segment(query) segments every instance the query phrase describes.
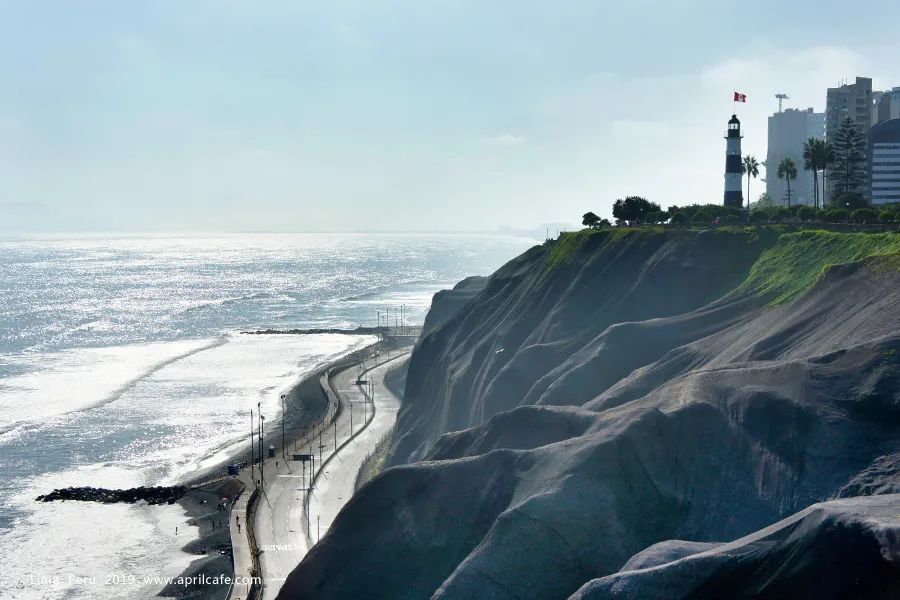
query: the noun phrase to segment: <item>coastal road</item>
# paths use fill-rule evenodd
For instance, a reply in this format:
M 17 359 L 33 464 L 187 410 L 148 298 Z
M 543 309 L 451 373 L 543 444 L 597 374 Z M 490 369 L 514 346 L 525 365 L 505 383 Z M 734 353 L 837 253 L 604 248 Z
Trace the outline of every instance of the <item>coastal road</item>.
M 363 373 L 362 377 L 373 382 L 375 413 L 372 418 L 372 406 L 362 387 L 356 384 L 360 369 L 355 365 L 333 374 L 329 382 L 322 381 L 333 403 L 339 401 L 343 409 L 334 424 L 321 428 L 320 435 L 302 446 L 297 446 L 296 453 L 315 453 L 317 475 L 314 480 L 312 493 L 308 500 L 308 514 L 305 509 L 306 491 L 310 484 L 310 465 L 278 458 L 267 460 L 264 469 L 266 482 L 257 506 L 254 527 L 257 545 L 260 550 L 260 565 L 264 582 L 263 599 L 274 599 L 288 574 L 296 567 L 316 540 L 325 533 L 339 511 L 353 494 L 356 477 L 360 467 L 368 454 L 393 425 L 401 401 L 383 384 L 384 374 L 407 357 L 407 352 L 393 357 L 380 357 L 381 363 Z M 370 423 L 362 430 L 366 417 Z M 293 450 L 293 444 L 288 444 L 288 451 Z
M 401 402 L 384 384 L 384 377 L 389 370 L 399 365 L 409 355 L 405 355 L 373 368 L 363 375 L 374 384 L 374 395 L 375 413 L 368 426 L 356 435 L 350 443 L 340 449 L 336 458 L 326 463 L 324 471 L 315 482 L 314 494 L 309 498 L 310 540 L 315 543 L 328 530 L 338 513 L 354 493 L 357 475 L 361 466 L 369 454 L 394 425 Z M 358 417 L 363 411 L 363 395 L 361 386 L 355 385 L 356 372 L 345 371 L 334 377 L 333 384 L 342 398 L 355 403 L 355 413 Z

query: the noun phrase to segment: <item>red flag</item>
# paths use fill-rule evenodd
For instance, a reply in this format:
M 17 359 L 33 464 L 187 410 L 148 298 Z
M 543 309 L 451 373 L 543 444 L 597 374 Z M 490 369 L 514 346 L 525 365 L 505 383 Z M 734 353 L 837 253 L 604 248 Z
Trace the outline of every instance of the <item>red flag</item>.
M 747 99 L 747 98 L 746 94 L 743 94 L 735 91 L 734 94 L 734 102 L 741 102 L 746 103 Z

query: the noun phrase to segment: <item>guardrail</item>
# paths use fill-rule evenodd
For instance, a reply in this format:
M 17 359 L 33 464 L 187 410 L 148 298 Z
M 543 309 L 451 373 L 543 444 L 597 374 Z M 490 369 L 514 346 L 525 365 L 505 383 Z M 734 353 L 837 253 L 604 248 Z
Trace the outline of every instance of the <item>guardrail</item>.
M 317 480 L 331 460 L 340 454 L 340 451 L 350 443 L 361 433 L 367 428 L 374 418 L 375 414 L 375 405 L 373 398 L 371 416 L 358 430 L 354 431 L 352 435 L 342 442 L 325 460 L 321 462 L 317 470 L 313 475 L 310 488 L 314 488 Z M 323 383 L 323 388 L 328 396 L 337 399 L 337 405 L 342 405 L 339 394 L 334 388 L 330 375 L 331 369 L 326 372 L 327 377 Z M 410 353 L 407 351 L 393 356 L 389 356 L 380 362 L 376 361 L 373 365 L 367 368 L 363 373 L 366 373 L 386 363 L 397 359 Z M 308 523 L 304 522 L 303 527 L 309 548 L 313 547 L 315 543 L 312 539 L 311 533 Z M 309 508 L 310 495 L 308 491 L 304 496 L 303 501 L 303 514 L 308 514 Z M 365 391 L 362 392 L 367 395 Z
M 256 542 L 255 533 L 255 513 L 259 498 L 259 489 L 255 487 L 248 501 L 247 508 L 247 513 L 245 517 L 245 525 L 252 559 L 251 582 L 250 588 L 248 596 L 248 600 L 254 600 L 261 596 L 265 583 L 261 574 L 261 569 L 259 561 L 259 550 Z

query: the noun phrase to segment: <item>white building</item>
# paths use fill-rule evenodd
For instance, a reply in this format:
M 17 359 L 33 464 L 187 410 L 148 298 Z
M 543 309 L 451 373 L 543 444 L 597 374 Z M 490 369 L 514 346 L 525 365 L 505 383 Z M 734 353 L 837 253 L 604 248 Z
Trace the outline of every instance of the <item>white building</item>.
M 766 170 L 766 191 L 776 204 L 787 205 L 787 183 L 777 177 L 778 164 L 785 158 L 791 158 L 797 167 L 798 177 L 791 182 L 791 203 L 812 205 L 814 201 L 813 172 L 804 170 L 803 150 L 804 145 L 809 138 L 825 139 L 825 113 L 814 113 L 813 108 L 801 109 L 788 109 L 771 115 L 768 120 L 768 146 L 765 164 Z

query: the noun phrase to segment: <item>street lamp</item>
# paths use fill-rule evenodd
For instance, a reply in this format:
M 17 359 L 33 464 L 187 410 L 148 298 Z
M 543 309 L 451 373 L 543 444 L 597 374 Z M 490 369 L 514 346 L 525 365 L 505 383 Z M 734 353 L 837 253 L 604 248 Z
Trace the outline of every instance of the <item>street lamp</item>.
M 281 397 L 282 405 L 282 453 L 284 459 L 285 457 L 285 426 L 286 412 L 285 405 L 286 395 L 282 393 Z
M 260 477 L 261 485 L 264 485 L 264 433 L 264 417 L 261 412 L 261 402 L 258 402 L 259 427 L 258 438 L 259 443 L 258 454 L 260 461 Z

